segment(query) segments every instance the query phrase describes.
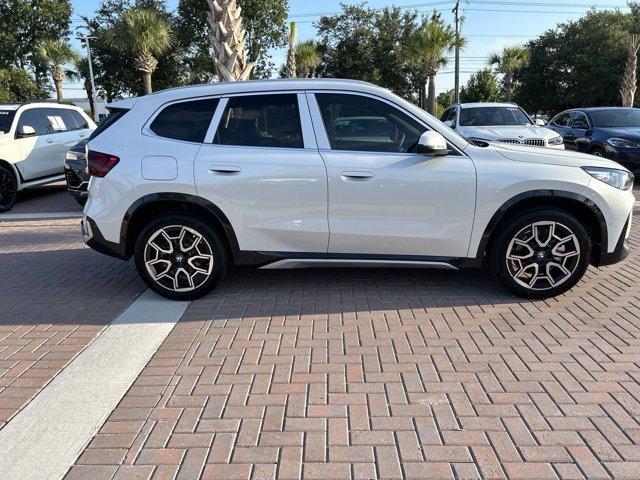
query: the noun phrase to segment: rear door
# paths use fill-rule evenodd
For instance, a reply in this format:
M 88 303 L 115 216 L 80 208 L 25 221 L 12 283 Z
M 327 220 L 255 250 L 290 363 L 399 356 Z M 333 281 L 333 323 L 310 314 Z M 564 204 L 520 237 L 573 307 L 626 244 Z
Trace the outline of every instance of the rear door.
M 15 137 L 15 142 L 21 154 L 21 161 L 16 164 L 23 178 L 27 181 L 53 175 L 58 173 L 54 167 L 59 159 L 59 151 L 56 141 L 56 135 L 50 128 L 41 108 L 28 108 L 19 112 Z M 24 136 L 20 133 L 21 127 L 32 127 L 36 132 L 32 135 Z
M 194 171 L 198 195 L 205 198 L 220 208 L 228 218 L 237 236 L 242 251 L 326 253 L 329 234 L 327 216 L 327 182 L 325 166 L 318 151 L 304 94 L 293 92 L 269 92 L 237 95 L 222 98 L 208 134 L 196 158 Z

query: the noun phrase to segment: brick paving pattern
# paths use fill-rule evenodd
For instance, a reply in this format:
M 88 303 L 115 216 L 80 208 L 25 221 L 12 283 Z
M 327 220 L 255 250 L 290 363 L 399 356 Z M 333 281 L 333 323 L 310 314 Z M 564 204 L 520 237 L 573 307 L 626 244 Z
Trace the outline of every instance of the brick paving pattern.
M 517 479 L 639 479 L 640 471 L 640 212 L 636 212 L 632 239 L 633 253 L 625 263 L 599 270 L 590 269 L 584 281 L 571 292 L 554 300 L 527 302 L 508 295 L 482 270 L 458 273 L 411 270 L 342 270 L 260 271 L 241 268 L 230 275 L 219 290 L 191 306 L 65 478 L 74 479 L 350 479 L 506 478 Z
M 66 183 L 62 182 L 57 183 L 20 191 L 18 195 L 18 200 L 15 206 L 9 213 L 14 214 L 54 212 L 81 212 L 82 208 L 71 195 L 67 192 Z M 0 214 L 0 219 L 2 218 L 2 214 Z
M 79 232 L 79 221 L 75 219 L 31 222 L 0 222 L 0 429 L 107 325 L 125 309 L 144 289 L 132 265 L 94 252 L 83 244 Z

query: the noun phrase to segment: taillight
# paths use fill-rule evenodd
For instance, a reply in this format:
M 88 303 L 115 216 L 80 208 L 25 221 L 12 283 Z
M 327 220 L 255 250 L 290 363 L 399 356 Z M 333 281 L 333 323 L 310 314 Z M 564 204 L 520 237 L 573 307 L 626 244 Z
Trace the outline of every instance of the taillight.
M 120 159 L 116 156 L 93 151 L 89 150 L 87 154 L 87 164 L 88 166 L 87 170 L 89 175 L 99 177 L 105 177 L 111 169 L 117 165 Z

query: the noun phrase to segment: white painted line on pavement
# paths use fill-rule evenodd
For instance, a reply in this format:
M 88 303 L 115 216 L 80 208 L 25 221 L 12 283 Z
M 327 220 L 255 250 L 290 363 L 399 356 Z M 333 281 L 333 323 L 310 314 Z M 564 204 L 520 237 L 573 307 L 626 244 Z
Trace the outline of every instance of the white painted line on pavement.
M 135 301 L 62 371 L 20 412 L 0 431 L 0 478 L 4 480 L 61 479 L 105 421 L 162 343 L 187 308 L 188 302 L 176 302 L 164 299 L 148 289 Z
M 45 212 L 41 213 L 34 213 L 14 214 L 10 213 L 0 214 L 0 221 L 5 220 L 26 220 L 49 219 L 83 218 L 81 217 L 83 216 L 82 212 Z

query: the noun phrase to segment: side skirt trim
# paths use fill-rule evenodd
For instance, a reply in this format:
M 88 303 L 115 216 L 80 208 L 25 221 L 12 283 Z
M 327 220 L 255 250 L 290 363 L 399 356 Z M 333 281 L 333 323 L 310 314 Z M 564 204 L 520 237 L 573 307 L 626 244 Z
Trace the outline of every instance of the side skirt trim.
M 422 268 L 452 270 L 459 270 L 456 266 L 446 262 L 432 261 L 386 260 L 364 259 L 341 259 L 319 258 L 290 258 L 275 261 L 259 268 L 262 269 L 289 269 L 319 267 L 336 267 L 389 268 Z

